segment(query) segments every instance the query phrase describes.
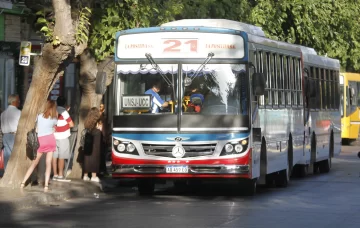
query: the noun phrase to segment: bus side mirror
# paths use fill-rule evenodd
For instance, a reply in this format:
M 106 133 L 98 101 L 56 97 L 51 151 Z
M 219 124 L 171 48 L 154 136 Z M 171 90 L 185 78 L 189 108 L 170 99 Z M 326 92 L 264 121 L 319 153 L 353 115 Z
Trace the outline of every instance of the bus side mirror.
M 96 86 L 95 90 L 96 94 L 100 94 L 103 95 L 106 91 L 106 81 L 107 77 L 105 72 L 98 72 L 96 76 Z
M 262 73 L 254 73 L 252 76 L 252 83 L 253 91 L 253 95 L 258 96 L 264 95 L 265 93 L 266 79 L 264 74 Z

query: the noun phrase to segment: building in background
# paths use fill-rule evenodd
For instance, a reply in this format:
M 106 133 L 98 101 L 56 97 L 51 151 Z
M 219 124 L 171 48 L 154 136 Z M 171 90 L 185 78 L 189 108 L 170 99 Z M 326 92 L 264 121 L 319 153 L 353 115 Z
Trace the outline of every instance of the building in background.
M 34 65 L 34 57 L 32 57 L 30 66 L 19 66 L 18 61 L 21 41 L 28 41 L 32 42 L 32 52 L 41 52 L 42 37 L 34 31 L 34 24 L 36 20 L 35 12 L 47 5 L 51 5 L 51 1 L 41 0 L 28 0 L 25 6 L 25 1 L 17 0 L 0 0 L 0 111 L 7 107 L 7 98 L 9 94 L 18 93 L 23 105 L 26 95 L 32 80 Z M 78 74 L 78 65 L 72 62 L 67 68 L 64 74 L 56 84 L 50 93 L 49 98 L 54 100 L 61 95 L 66 96 L 69 105 L 73 106 L 75 99 L 77 90 Z

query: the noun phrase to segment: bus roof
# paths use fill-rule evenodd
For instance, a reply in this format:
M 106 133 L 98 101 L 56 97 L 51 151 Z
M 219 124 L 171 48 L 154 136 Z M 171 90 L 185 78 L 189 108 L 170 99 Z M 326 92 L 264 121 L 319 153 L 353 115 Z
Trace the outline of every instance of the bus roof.
M 224 19 L 183 19 L 162 24 L 161 26 L 189 26 L 208 27 L 223 28 L 237 30 L 243 31 L 249 34 L 252 34 L 258 36 L 265 37 L 265 34 L 261 27 L 256 26 L 248 24 L 241 22 Z
M 303 53 L 307 53 L 317 55 L 316 51 L 312 48 L 293 44 L 281 41 L 279 41 L 267 38 L 264 32 L 261 27 L 256 26 L 236 21 L 224 19 L 183 19 L 162 24 L 161 26 L 191 26 L 208 27 L 223 28 L 243 31 L 249 34 L 249 41 L 252 42 L 261 44 L 273 47 L 286 49 L 292 51 L 300 51 Z
M 338 59 L 329 58 L 327 57 L 321 56 L 305 53 L 303 53 L 303 60 L 305 64 L 322 67 L 329 67 L 335 69 L 340 69 L 340 63 Z

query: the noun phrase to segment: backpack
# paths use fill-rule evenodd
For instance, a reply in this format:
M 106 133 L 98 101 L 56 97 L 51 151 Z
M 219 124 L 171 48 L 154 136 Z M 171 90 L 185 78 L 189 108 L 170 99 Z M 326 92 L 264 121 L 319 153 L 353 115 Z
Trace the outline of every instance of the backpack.
M 36 131 L 36 124 L 35 127 L 28 132 L 27 135 L 26 152 L 27 157 L 31 160 L 35 160 L 37 156 L 37 151 L 39 147 L 38 135 Z

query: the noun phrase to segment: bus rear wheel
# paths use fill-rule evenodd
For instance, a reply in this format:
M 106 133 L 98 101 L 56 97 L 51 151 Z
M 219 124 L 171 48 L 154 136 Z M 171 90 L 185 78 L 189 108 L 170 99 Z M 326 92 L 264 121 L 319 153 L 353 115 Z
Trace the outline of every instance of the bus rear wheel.
M 332 160 L 330 156 L 329 158 L 320 162 L 319 163 L 319 169 L 320 173 L 328 173 L 330 171 L 331 167 Z
M 288 167 L 287 169 L 286 169 L 279 171 L 275 179 L 275 185 L 278 187 L 284 188 L 288 186 L 288 184 L 290 181 L 290 172 Z
M 138 186 L 137 184 L 139 194 L 142 195 L 152 195 L 154 193 L 155 187 L 155 181 L 151 179 L 139 179 L 138 182 Z

